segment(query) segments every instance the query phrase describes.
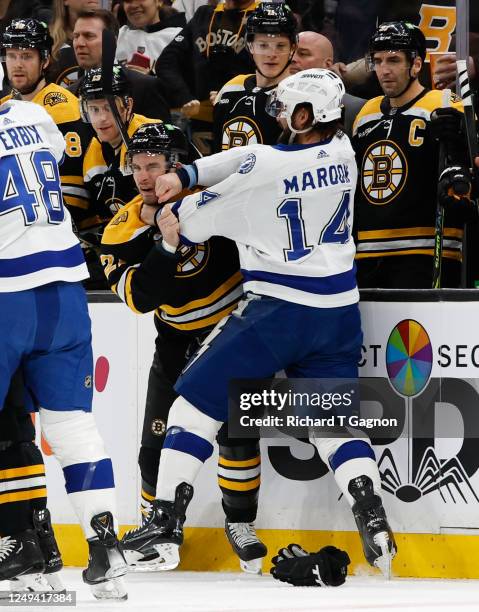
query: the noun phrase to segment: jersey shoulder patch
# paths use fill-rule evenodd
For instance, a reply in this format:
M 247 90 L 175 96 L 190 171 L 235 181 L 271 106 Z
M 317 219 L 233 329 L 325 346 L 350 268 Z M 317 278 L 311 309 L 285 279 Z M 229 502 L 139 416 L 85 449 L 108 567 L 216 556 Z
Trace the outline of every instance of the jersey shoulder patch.
M 44 88 L 36 95 L 32 101 L 43 107 L 49 114 L 57 125 L 64 123 L 81 120 L 80 114 L 78 98 L 73 94 L 64 88 L 53 83 L 51 83 Z

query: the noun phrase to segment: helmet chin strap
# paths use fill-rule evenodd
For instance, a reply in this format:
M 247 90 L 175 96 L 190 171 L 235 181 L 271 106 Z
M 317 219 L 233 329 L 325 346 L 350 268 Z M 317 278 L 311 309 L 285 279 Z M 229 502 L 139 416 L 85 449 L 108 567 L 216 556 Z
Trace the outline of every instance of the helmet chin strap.
M 286 118 L 287 124 L 289 129 L 291 133 L 289 139 L 289 144 L 292 144 L 297 134 L 302 134 L 310 132 L 313 128 L 315 124 L 313 124 L 307 128 L 301 130 L 297 130 L 292 127 L 291 121 L 291 117 L 288 115 Z
M 394 96 L 394 98 L 398 98 L 402 96 L 405 92 L 406 93 L 413 83 L 415 81 L 418 79 L 418 75 L 416 76 L 412 76 L 411 71 L 412 73 L 412 65 L 409 69 L 409 79 L 407 84 L 403 90 L 398 94 Z

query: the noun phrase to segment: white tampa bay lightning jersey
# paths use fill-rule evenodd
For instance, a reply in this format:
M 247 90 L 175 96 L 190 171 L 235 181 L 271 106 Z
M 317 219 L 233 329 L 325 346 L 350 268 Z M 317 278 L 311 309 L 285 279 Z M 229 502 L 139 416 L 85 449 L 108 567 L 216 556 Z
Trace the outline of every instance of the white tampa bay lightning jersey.
M 173 208 L 178 216 L 183 240 L 199 243 L 214 235 L 224 236 L 237 242 L 245 290 L 315 307 L 336 307 L 356 303 L 359 298 L 356 282 L 354 261 L 355 247 L 351 234 L 357 171 L 354 154 L 348 138 L 337 134 L 332 139 L 313 145 L 253 145 L 234 149 L 195 161 L 199 184 L 208 187 L 205 191 L 191 195 L 176 203 Z
M 0 105 L 0 292 L 25 290 L 55 281 L 75 282 L 89 277 L 79 242 L 73 232 L 70 216 L 63 204 L 58 165 L 64 153 L 65 143 L 62 135 L 46 111 L 37 104 L 13 100 Z

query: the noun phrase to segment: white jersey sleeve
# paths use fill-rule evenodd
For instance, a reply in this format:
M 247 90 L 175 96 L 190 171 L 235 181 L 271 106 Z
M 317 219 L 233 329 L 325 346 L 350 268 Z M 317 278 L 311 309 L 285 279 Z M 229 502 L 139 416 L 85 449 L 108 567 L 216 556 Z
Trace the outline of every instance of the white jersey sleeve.
M 205 191 L 188 196 L 173 207 L 180 220 L 180 232 L 184 241 L 202 242 L 215 234 L 237 241 L 245 289 L 308 305 L 323 307 L 346 305 L 358 301 L 354 264 L 355 247 L 351 234 L 357 172 L 354 154 L 348 138 L 336 136 L 329 141 L 312 145 L 277 145 L 272 147 L 257 145 L 230 150 L 197 162 L 199 182 L 209 186 Z M 209 182 L 214 176 L 224 180 L 216 184 Z
M 62 159 L 65 148 L 63 136 L 46 111 L 37 104 L 12 100 L 0 106 L 0 292 L 25 290 L 56 281 L 78 281 L 89 277 L 80 245 L 72 229 L 71 218 L 63 203 L 58 163 Z

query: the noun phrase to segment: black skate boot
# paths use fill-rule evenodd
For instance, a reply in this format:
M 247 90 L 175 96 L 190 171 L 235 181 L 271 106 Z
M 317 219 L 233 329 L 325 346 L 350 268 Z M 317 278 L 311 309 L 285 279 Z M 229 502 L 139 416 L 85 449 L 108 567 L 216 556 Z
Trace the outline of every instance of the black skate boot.
M 34 530 L 30 529 L 17 534 L 0 538 L 0 580 L 6 580 L 15 578 L 22 575 L 42 573 L 46 567 L 37 534 Z
M 225 525 L 225 532 L 230 543 L 234 551 L 240 560 L 240 567 L 245 573 L 262 574 L 262 559 L 267 555 L 267 548 L 258 538 L 255 531 L 254 523 L 241 523 L 229 522 L 226 518 Z
M 388 523 L 385 511 L 380 497 L 374 493 L 372 480 L 366 474 L 350 480 L 348 487 L 349 492 L 355 501 L 352 510 L 362 542 L 364 554 L 370 565 L 378 567 L 389 580 L 391 576 L 391 563 L 397 551 L 394 536 Z
M 94 516 L 91 521 L 91 526 L 98 535 L 87 540 L 89 547 L 89 557 L 87 569 L 83 571 L 83 581 L 90 585 L 93 595 L 98 599 L 108 599 L 127 600 L 127 593 L 121 577 L 127 573 L 127 565 L 119 542 L 115 533 L 112 514 L 108 511 Z
M 10 582 L 10 587 L 12 591 L 44 591 L 65 592 L 65 588 L 60 578 L 59 573 L 63 566 L 60 552 L 54 534 L 48 509 L 34 510 L 33 515 L 33 522 L 45 563 L 45 569 L 43 574 L 30 574 L 18 577 Z
M 183 527 L 186 510 L 193 496 L 193 486 L 184 482 L 176 487 L 174 503 L 157 499 L 152 501 L 150 513 L 141 526 L 126 533 L 122 540 L 122 548 L 129 563 L 136 563 L 138 559 L 148 557 L 156 552 L 158 556 L 155 560 L 157 570 L 170 570 L 176 568 L 179 563 L 179 548 L 183 542 Z

